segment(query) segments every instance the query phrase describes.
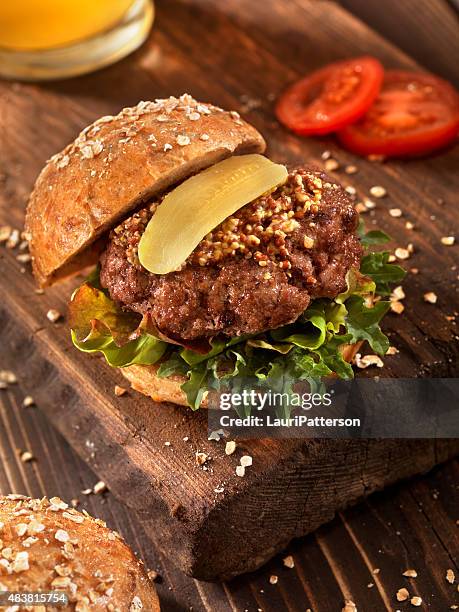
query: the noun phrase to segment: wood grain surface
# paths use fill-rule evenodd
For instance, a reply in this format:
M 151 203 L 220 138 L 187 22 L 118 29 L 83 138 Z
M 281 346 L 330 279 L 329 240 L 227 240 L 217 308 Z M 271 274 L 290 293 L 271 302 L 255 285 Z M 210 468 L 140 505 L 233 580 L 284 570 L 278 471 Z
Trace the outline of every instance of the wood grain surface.
M 342 164 L 356 161 L 327 141 L 303 141 L 285 133 L 273 120 L 272 99 L 290 80 L 325 61 L 362 52 L 374 52 L 389 65 L 413 65 L 411 61 L 345 13 L 325 2 L 226 3 L 169 1 L 158 5 L 158 25 L 146 47 L 111 69 L 80 79 L 44 86 L 5 84 L 0 87 L 2 111 L 0 118 L 1 139 L 2 215 L 14 226 L 21 227 L 25 199 L 39 169 L 46 158 L 64 145 L 89 120 L 141 99 L 189 91 L 195 96 L 241 110 L 268 138 L 271 156 L 282 161 L 319 160 L 322 149 L 331 147 Z M 355 510 L 292 549 L 299 559 L 296 571 L 282 569 L 278 560 L 253 576 L 232 581 L 231 585 L 196 585 L 171 568 L 165 555 L 162 561 L 170 574 L 175 594 L 163 593 L 166 610 L 192 606 L 196 609 L 288 609 L 339 610 L 344 598 L 350 596 L 365 610 L 393 609 L 394 591 L 404 585 L 400 573 L 412 558 L 424 566 L 425 592 L 420 580 L 413 583 L 432 610 L 447 608 L 455 601 L 443 575 L 449 562 L 457 561 L 457 530 L 454 525 L 457 496 L 455 467 L 448 466 L 430 478 L 397 490 L 391 498 L 384 494 Z M 346 183 L 353 182 L 362 197 L 373 184 L 384 184 L 390 196 L 379 203 L 370 219 L 394 235 L 396 245 L 415 244 L 415 254 L 408 264 L 420 268 L 421 274 L 407 278 L 406 317 L 389 316 L 386 327 L 402 353 L 387 360 L 386 375 L 457 374 L 457 347 L 454 343 L 454 321 L 445 320 L 456 302 L 454 249 L 444 249 L 439 238 L 450 233 L 456 217 L 452 202 L 459 185 L 453 173 L 459 160 L 457 149 L 423 161 L 380 165 L 358 160 L 359 173 L 351 179 L 339 171 L 338 176 Z M 29 328 L 44 345 L 51 336 L 65 343 L 65 323 L 53 328 L 44 315 L 51 304 L 63 311 L 70 286 L 52 290 L 46 298 L 33 294 L 29 270 L 20 276 L 22 265 L 2 250 L 2 268 L 9 285 L 15 288 L 16 319 L 28 320 Z M 95 402 L 111 396 L 115 378 L 89 359 L 83 373 L 95 383 Z M 37 466 L 19 464 L 10 445 L 21 430 L 5 428 L 10 446 L 5 462 L 19 480 L 5 480 L 1 487 L 29 486 L 23 479 L 29 468 L 37 471 Z M 389 554 L 384 581 L 368 579 L 376 586 L 368 588 L 365 580 L 368 568 L 380 555 Z M 434 504 L 427 489 L 430 481 L 443 490 L 449 510 L 437 516 L 438 504 Z M 48 476 L 57 472 L 52 456 L 47 457 L 52 466 L 35 475 L 45 488 L 56 486 Z M 142 433 L 143 422 L 137 418 L 136 400 L 129 401 L 130 421 Z M 41 406 L 54 414 L 68 409 L 65 392 L 53 406 Z M 440 296 L 435 308 L 422 300 L 422 293 L 434 289 Z M 114 522 L 127 530 L 123 511 L 113 502 Z M 406 212 L 403 221 L 391 218 L 387 209 L 395 204 Z M 22 337 L 22 345 L 15 347 L 24 358 L 31 349 L 30 339 Z M 402 529 L 387 528 L 386 522 L 405 527 L 406 534 L 395 537 L 396 546 L 389 537 Z M 417 232 L 408 234 L 402 222 L 409 218 L 419 227 Z M 44 384 L 52 384 L 53 371 L 39 371 Z M 266 582 L 270 571 L 281 576 L 276 587 Z M 68 367 L 67 380 L 79 378 L 78 370 Z M 410 510 L 403 512 L 396 502 L 400 494 Z M 430 509 L 419 512 L 416 497 Z M 98 471 L 102 471 L 96 455 L 92 461 Z M 371 510 L 374 503 L 381 503 L 385 509 Z M 410 491 L 424 487 L 424 496 Z M 246 95 L 255 105 L 248 111 Z M 74 441 L 85 439 L 76 432 Z M 43 445 L 45 453 L 54 447 Z M 355 576 L 365 579 L 358 585 Z

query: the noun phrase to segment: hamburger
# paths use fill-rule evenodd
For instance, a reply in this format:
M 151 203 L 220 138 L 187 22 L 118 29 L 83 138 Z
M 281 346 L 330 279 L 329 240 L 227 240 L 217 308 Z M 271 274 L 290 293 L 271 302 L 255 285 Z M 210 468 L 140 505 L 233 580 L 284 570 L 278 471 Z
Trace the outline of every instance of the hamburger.
M 380 232 L 362 233 L 358 214 L 343 187 L 316 167 L 301 165 L 287 169 L 263 156 L 266 146 L 263 136 L 236 113 L 196 101 L 187 94 L 128 107 L 115 116 L 102 117 L 83 131 L 74 142 L 50 159 L 38 178 L 28 205 L 26 222 L 34 273 L 42 288 L 97 263 L 96 267 L 73 295 L 68 306 L 74 346 L 83 351 L 101 353 L 112 367 L 119 367 L 135 388 L 156 400 L 197 407 L 205 405 L 208 392 L 238 377 L 253 377 L 265 385 L 291 387 L 295 381 L 304 380 L 312 384 L 326 376 L 353 377 L 350 362 L 362 341 L 368 341 L 375 352 L 385 354 L 389 344 L 378 323 L 388 309 L 389 282 L 401 280 L 404 270 L 388 263 L 388 252 L 365 253 L 365 246 L 388 239 Z

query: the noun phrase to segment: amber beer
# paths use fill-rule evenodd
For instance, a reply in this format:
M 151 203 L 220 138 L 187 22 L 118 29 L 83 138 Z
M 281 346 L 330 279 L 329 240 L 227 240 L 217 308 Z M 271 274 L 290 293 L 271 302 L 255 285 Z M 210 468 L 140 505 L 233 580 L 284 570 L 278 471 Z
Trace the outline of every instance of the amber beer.
M 148 34 L 153 18 L 153 0 L 0 0 L 0 72 L 3 76 L 30 79 L 56 78 L 83 73 L 115 61 L 139 46 Z

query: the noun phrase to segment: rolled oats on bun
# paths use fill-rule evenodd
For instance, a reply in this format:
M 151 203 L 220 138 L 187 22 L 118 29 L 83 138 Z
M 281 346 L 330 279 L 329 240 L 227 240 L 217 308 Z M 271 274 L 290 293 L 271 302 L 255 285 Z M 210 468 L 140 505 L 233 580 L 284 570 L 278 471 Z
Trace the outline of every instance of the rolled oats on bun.
M 69 605 L 58 609 L 79 612 L 158 612 L 160 608 L 155 588 L 148 577 L 145 569 L 118 533 L 107 528 L 104 522 L 72 508 L 57 497 L 34 499 L 20 495 L 0 496 L 0 544 L 1 548 L 0 571 L 0 590 L 15 592 L 38 592 L 62 591 L 67 594 Z M 43 606 L 11 608 L 44 612 L 47 608 Z

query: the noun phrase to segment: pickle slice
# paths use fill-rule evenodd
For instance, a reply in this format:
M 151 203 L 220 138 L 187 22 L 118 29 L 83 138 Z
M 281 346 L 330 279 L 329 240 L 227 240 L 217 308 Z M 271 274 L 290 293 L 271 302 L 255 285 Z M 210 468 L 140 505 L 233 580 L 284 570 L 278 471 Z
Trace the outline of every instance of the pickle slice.
M 285 166 L 276 164 L 262 155 L 251 154 L 242 156 L 234 156 L 224 160 L 188 179 L 166 195 L 149 222 L 139 244 L 138 253 L 140 264 L 152 273 L 159 274 L 166 274 L 179 269 L 203 238 L 223 221 L 243 206 L 260 196 L 273 190 L 286 181 L 288 174 Z

